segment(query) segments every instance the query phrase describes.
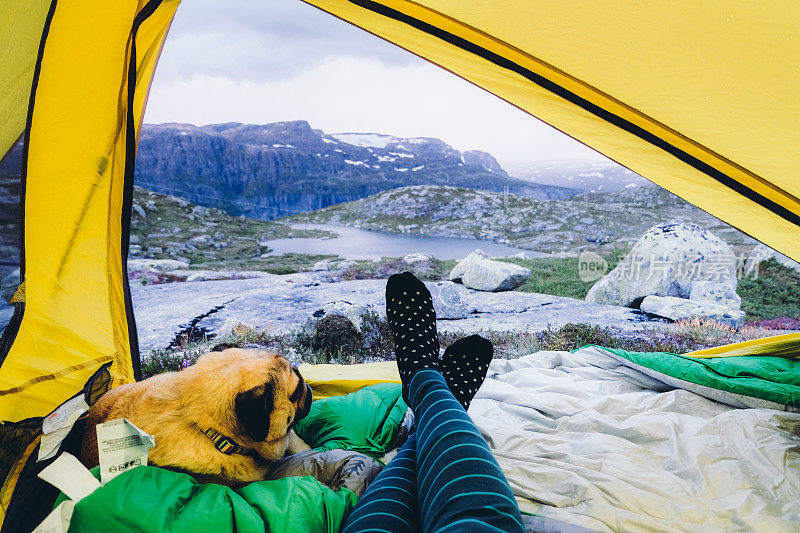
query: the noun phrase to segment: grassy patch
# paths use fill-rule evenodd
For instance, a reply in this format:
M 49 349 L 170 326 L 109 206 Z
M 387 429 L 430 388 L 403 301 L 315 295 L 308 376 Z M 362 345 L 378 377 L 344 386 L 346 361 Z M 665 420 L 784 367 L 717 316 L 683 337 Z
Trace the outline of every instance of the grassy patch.
M 757 277 L 745 276 L 739 282 L 737 290 L 742 299 L 742 308 L 746 313 L 749 320 L 756 321 L 781 317 L 800 317 L 800 274 L 780 264 L 774 259 L 770 259 L 761 263 L 759 269 Z
M 511 258 L 501 259 L 503 261 L 519 265 L 531 269 L 531 275 L 527 282 L 516 290 L 527 292 L 532 292 L 580 299 L 584 299 L 594 282 L 583 282 L 578 275 L 578 257 L 568 257 L 566 258 L 539 258 L 527 260 Z M 606 257 L 610 269 L 613 269 L 628 251 L 620 248 L 614 248 Z

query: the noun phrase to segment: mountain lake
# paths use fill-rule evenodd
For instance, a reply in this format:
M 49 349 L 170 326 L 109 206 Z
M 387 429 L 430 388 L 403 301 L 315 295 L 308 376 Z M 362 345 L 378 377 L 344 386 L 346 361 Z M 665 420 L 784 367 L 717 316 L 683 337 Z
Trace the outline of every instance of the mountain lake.
M 301 253 L 305 254 L 336 255 L 350 260 L 365 259 L 379 259 L 383 257 L 400 257 L 413 253 L 423 253 L 442 259 L 461 259 L 476 249 L 481 249 L 490 256 L 506 256 L 525 251 L 531 257 L 548 257 L 546 253 L 529 251 L 485 240 L 439 237 L 411 234 L 399 234 L 370 231 L 356 228 L 323 224 L 297 224 L 292 227 L 298 229 L 316 229 L 327 230 L 340 235 L 334 239 L 297 238 L 276 239 L 262 242 L 272 249 L 272 254 Z

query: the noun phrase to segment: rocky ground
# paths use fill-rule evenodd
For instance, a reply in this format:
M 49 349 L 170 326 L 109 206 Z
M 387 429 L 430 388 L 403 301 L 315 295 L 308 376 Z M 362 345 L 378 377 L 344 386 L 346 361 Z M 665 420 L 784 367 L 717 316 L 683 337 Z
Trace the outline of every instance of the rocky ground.
M 355 305 L 357 312 L 369 311 L 384 317 L 385 280 L 361 280 L 326 283 L 315 273 L 273 275 L 256 279 L 169 283 L 157 285 L 134 285 L 132 289 L 141 353 L 168 347 L 184 335 L 196 340 L 205 335 L 225 335 L 241 324 L 249 328 L 277 333 L 286 333 L 301 326 L 315 314 L 332 306 L 347 307 Z M 499 293 L 475 291 L 451 282 L 430 283 L 439 315 L 464 317 L 438 321 L 439 330 L 471 333 L 480 332 L 536 332 L 560 327 L 570 322 L 616 328 L 620 333 L 638 333 L 663 325 L 665 321 L 651 318 L 639 311 L 628 308 L 587 303 L 581 300 L 531 293 L 512 291 Z M 452 293 L 439 297 L 443 286 Z

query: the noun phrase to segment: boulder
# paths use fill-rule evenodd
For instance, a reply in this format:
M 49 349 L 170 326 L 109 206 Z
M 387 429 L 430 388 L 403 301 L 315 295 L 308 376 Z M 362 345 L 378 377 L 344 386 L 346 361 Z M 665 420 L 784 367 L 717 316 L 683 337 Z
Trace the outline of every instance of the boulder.
M 311 321 L 316 324 L 324 318 L 331 316 L 340 316 L 349 320 L 357 332 L 362 333 L 364 325 L 364 317 L 376 313 L 371 305 L 355 304 L 345 301 L 333 301 L 325 304 L 320 308 L 313 312 Z
M 730 284 L 722 283 L 715 281 L 700 280 L 692 282 L 691 286 L 689 298 L 691 300 L 714 303 L 735 309 L 741 308 L 741 298 L 736 292 L 736 287 Z
M 213 243 L 213 240 L 211 236 L 207 234 L 203 234 L 198 236 L 197 236 L 190 239 L 190 242 L 197 244 L 204 245 L 209 245 Z
M 403 259 L 404 262 L 409 265 L 414 265 L 420 263 L 430 263 L 432 256 L 428 254 L 418 253 L 412 253 L 404 256 Z
M 451 272 L 449 277 L 450 281 L 459 282 L 470 289 L 495 292 L 513 290 L 526 282 L 530 275 L 530 269 L 513 264 L 489 259 L 482 250 L 475 250 L 456 265 Z
M 756 275 L 760 264 L 762 262 L 772 258 L 776 259 L 778 263 L 786 267 L 794 270 L 800 273 L 800 263 L 799 263 L 772 249 L 762 243 L 755 247 L 749 254 L 744 267 L 745 275 Z
M 437 319 L 444 320 L 454 320 L 467 318 L 473 312 L 475 308 L 469 306 L 463 301 L 456 285 L 451 282 L 438 282 L 426 285 L 431 293 L 431 295 Z
M 194 206 L 192 209 L 192 214 L 193 214 L 198 217 L 205 217 L 209 215 L 210 214 L 210 210 L 208 208 L 200 206 Z
M 628 255 L 609 273 L 592 286 L 586 297 L 587 302 L 634 307 L 645 297 L 652 295 L 723 303 L 738 308 L 741 302 L 736 292 L 737 280 L 736 276 L 737 260 L 729 245 L 713 234 L 694 224 L 677 221 L 670 221 L 650 228 L 635 244 Z
M 331 262 L 328 260 L 323 260 L 318 262 L 317 262 L 313 265 L 312 269 L 316 272 L 325 271 L 331 270 Z
M 745 315 L 743 311 L 726 306 L 706 301 L 699 301 L 667 296 L 651 296 L 644 297 L 639 308 L 647 313 L 675 320 L 699 318 L 711 319 L 735 328 L 741 327 L 744 323 Z
M 336 266 L 337 270 L 344 270 L 357 266 L 357 262 L 349 260 L 339 262 Z

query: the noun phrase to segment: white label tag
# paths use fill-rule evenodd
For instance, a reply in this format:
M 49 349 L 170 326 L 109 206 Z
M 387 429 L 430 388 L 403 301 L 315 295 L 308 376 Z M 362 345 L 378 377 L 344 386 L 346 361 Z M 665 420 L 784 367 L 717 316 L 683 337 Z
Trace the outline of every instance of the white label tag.
M 118 475 L 133 468 L 147 464 L 148 449 L 155 446 L 154 437 L 141 430 L 125 418 L 105 422 L 96 426 L 101 477 L 101 483 L 105 484 Z
M 74 424 L 81 415 L 90 408 L 86 403 L 83 394 L 69 400 L 60 406 L 52 413 L 45 418 L 42 424 L 43 435 L 40 442 L 38 462 L 53 457 L 57 452 L 63 439 L 67 436 Z
M 54 509 L 32 533 L 65 533 L 68 531 L 74 508 L 74 502 L 70 500 L 65 500 Z
M 56 460 L 41 471 L 38 476 L 60 490 L 67 496 L 76 503 L 101 486 L 100 482 L 95 478 L 77 458 L 65 451 Z

